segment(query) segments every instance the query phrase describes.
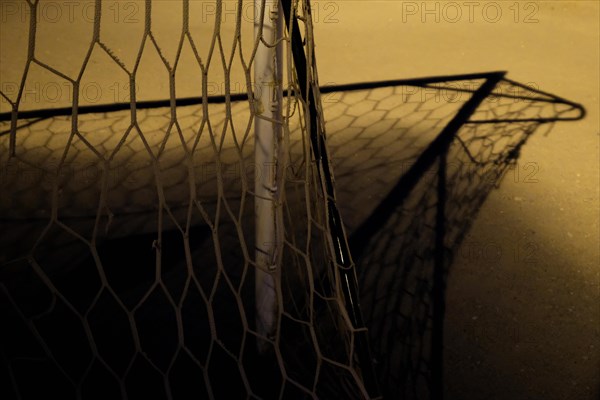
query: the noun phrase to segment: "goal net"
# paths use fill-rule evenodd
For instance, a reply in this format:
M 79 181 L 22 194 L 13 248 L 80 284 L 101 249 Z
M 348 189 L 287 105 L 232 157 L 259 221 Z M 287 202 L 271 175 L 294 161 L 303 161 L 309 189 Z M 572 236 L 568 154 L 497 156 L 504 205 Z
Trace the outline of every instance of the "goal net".
M 443 344 L 444 287 L 451 259 L 488 192 L 505 176 L 522 179 L 515 159 L 530 136 L 557 121 L 577 120 L 586 113 L 580 105 L 510 80 L 499 72 L 318 87 L 309 1 L 304 0 L 260 1 L 22 1 L 0 2 L 0 378 L 0 398 L 36 399 L 40 391 L 59 399 L 318 398 L 441 398 L 444 352 L 451 363 L 461 357 Z M 362 320 L 359 296 L 369 332 Z
M 0 161 L 2 165 L 1 229 L 0 284 L 2 335 L 3 398 L 30 398 L 41 391 L 51 398 L 182 398 L 366 398 L 376 396 L 365 331 L 358 306 L 356 276 L 337 206 L 326 144 L 314 54 L 309 1 L 270 2 L 170 1 L 94 2 L 19 1 L 2 3 L 2 60 Z M 271 81 L 255 80 L 257 65 L 266 65 Z

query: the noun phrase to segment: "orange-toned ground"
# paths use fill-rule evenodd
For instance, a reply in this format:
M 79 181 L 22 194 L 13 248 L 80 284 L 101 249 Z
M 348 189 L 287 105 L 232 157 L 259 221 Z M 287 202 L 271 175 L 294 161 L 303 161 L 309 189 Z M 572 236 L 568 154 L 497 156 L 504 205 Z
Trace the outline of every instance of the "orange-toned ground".
M 510 77 L 522 82 L 531 82 L 541 89 L 583 104 L 589 113 L 583 121 L 556 125 L 548 136 L 536 135 L 525 145 L 518 163 L 518 173 L 507 175 L 498 190 L 492 191 L 461 248 L 449 275 L 445 328 L 445 386 L 448 399 L 595 399 L 600 395 L 599 200 L 599 6 L 593 1 L 474 2 L 471 17 L 466 2 L 341 1 L 321 3 L 321 18 L 334 10 L 338 23 L 317 23 L 316 30 L 320 80 L 324 82 L 344 82 L 507 69 Z M 456 8 L 463 12 L 460 21 L 456 21 Z

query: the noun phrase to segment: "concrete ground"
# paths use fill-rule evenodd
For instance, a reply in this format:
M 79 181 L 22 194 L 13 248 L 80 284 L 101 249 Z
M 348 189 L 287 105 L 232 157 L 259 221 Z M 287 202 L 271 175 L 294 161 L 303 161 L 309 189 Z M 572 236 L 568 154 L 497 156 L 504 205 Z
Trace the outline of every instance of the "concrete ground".
M 489 196 L 461 247 L 449 274 L 445 326 L 445 384 L 447 399 L 598 399 L 600 393 L 599 202 L 599 7 L 594 1 L 474 2 L 469 6 L 466 2 L 337 1 L 318 3 L 321 22 L 316 24 L 317 52 L 321 82 L 349 82 L 506 69 L 509 77 L 584 105 L 588 113 L 584 120 L 571 123 L 558 123 L 547 136 L 540 134 L 533 136 L 523 150 L 517 166 Z

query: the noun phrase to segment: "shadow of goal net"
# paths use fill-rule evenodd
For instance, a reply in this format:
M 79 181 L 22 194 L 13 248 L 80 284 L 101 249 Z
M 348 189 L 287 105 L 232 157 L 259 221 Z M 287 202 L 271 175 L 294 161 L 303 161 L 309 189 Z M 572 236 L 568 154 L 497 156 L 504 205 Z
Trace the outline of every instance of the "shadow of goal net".
M 443 379 L 445 370 L 471 366 L 465 355 L 455 351 L 456 342 L 445 340 L 444 329 L 447 278 L 452 272 L 452 260 L 463 257 L 493 268 L 509 255 L 498 246 L 485 246 L 469 236 L 469 229 L 485 199 L 503 181 L 537 183 L 537 163 L 519 163 L 520 152 L 534 133 L 548 135 L 555 122 L 579 120 L 585 116 L 584 107 L 534 87 L 510 80 L 501 72 L 359 84 L 345 87 L 348 91 L 337 93 L 336 111 L 332 112 L 325 106 L 329 132 L 341 132 L 328 136 L 335 167 L 339 204 L 348 226 L 350 248 L 356 261 L 362 311 L 368 328 L 374 366 L 383 397 L 391 399 L 441 399 L 454 382 Z M 536 262 L 531 243 L 519 243 L 518 254 L 526 265 Z M 348 158 L 347 148 L 359 140 L 362 151 Z M 362 126 L 361 117 L 371 114 L 374 122 Z M 392 104 L 392 112 L 381 112 Z M 507 337 L 515 333 L 506 331 Z

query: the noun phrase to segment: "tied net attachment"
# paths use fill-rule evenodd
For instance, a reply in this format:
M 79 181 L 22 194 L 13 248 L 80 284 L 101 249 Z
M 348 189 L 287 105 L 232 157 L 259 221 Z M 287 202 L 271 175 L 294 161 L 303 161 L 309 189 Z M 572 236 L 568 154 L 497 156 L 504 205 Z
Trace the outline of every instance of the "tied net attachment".
M 0 317 L 2 321 L 2 398 L 30 399 L 42 392 L 51 399 L 136 399 L 363 398 L 376 397 L 365 330 L 359 310 L 356 276 L 336 202 L 326 145 L 314 55 L 310 8 L 308 1 L 248 2 L 143 1 L 122 3 L 97 1 L 83 2 L 81 8 L 53 1 L 65 13 L 62 20 L 51 19 L 49 1 L 22 1 L 3 16 L 0 150 L 3 195 L 0 199 Z M 270 63 L 282 79 L 273 83 L 279 90 L 278 108 L 263 109 L 261 97 L 275 94 L 254 82 L 258 53 L 279 46 L 281 58 Z M 256 163 L 256 120 L 266 121 L 276 133 L 272 162 Z M 257 226 L 265 223 L 274 230 L 274 243 L 265 243 L 271 262 L 259 262 L 260 246 L 256 239 Z M 257 304 L 257 274 L 269 275 L 272 303 L 265 309 Z M 272 177 L 268 195 L 257 194 L 257 180 Z M 262 311 L 273 319 L 267 329 L 259 327 Z M 273 33 L 264 21 L 278 19 L 280 28 Z M 259 202 L 267 202 L 268 213 L 257 212 Z

